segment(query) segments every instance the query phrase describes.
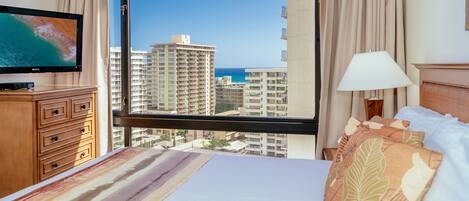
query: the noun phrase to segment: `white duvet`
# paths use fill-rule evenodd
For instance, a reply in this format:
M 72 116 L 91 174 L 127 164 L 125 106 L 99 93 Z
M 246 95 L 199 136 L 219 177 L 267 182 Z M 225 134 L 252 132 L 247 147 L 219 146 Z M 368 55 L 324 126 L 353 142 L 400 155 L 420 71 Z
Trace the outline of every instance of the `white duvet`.
M 440 151 L 444 155 L 443 160 L 437 172 L 437 174 L 430 189 L 425 197 L 425 201 L 434 201 L 469 200 L 469 126 L 458 123 L 452 122 L 442 126 L 437 132 L 425 139 L 425 147 L 434 150 Z
M 450 115 L 441 115 L 435 112 L 419 106 L 415 107 L 404 107 L 396 116 L 396 118 L 410 121 L 410 129 L 416 131 L 425 131 L 426 134 L 424 144 L 426 148 L 443 153 L 443 160 L 434 179 L 431 187 L 425 196 L 424 201 L 469 201 L 469 125 L 456 121 L 458 120 Z

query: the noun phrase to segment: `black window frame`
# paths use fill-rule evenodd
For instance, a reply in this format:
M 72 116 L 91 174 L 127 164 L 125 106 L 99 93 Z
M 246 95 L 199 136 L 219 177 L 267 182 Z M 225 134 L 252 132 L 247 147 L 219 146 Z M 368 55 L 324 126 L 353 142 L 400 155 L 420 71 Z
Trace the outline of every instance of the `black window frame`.
M 130 37 L 131 33 L 130 26 L 130 22 L 131 0 L 120 0 L 121 34 L 121 84 L 122 94 L 121 101 L 122 105 L 121 110 L 114 110 L 112 114 L 113 120 L 113 126 L 124 128 L 124 147 L 132 146 L 131 133 L 131 128 L 146 128 L 179 129 L 201 130 L 222 131 L 255 132 L 271 133 L 293 134 L 317 136 L 318 127 L 321 87 L 320 50 L 319 0 L 315 0 L 315 70 L 315 118 L 269 117 L 230 116 L 188 115 L 147 114 L 141 113 L 131 113 L 130 96 L 130 83 L 131 77 L 130 72 L 131 58 Z

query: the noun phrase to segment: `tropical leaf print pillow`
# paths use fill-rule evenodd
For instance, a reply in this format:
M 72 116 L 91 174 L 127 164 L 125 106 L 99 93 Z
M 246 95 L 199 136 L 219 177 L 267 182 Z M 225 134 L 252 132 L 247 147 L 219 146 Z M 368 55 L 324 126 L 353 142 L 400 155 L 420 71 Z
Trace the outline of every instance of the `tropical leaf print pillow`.
M 407 130 L 409 128 L 410 124 L 410 122 L 405 120 L 394 119 L 388 118 L 383 118 L 379 116 L 374 116 L 368 121 L 377 123 L 382 124 L 385 126 L 394 128 Z
M 442 154 L 422 148 L 392 141 L 375 135 L 371 135 L 363 131 L 359 131 L 353 135 L 349 136 L 348 143 L 344 144 L 342 156 L 336 158 L 329 173 L 326 185 L 325 198 L 326 201 L 339 200 L 369 200 L 422 200 L 430 186 L 437 169 L 441 162 Z
M 352 135 L 359 131 L 366 132 L 371 135 L 375 135 L 383 137 L 386 139 L 406 144 L 414 145 L 419 147 L 423 147 L 423 143 L 425 135 L 425 132 L 415 131 L 409 131 L 405 129 L 396 128 L 407 124 L 403 123 L 393 123 L 388 120 L 379 119 L 378 121 L 385 123 L 386 124 L 376 123 L 378 122 L 369 121 L 361 122 L 352 117 L 351 117 L 348 122 L 344 130 L 345 134 L 342 138 Z M 396 126 L 391 128 L 391 125 Z

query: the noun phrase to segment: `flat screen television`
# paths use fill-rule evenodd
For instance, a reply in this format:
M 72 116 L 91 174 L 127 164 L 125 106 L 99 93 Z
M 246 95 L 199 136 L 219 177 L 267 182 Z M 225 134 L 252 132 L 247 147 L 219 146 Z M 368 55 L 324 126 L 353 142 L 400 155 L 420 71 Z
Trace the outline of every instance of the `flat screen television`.
M 82 70 L 82 35 L 83 19 L 82 15 L 29 9 L 19 8 L 14 7 L 0 6 L 0 73 L 28 73 L 51 72 L 76 72 Z

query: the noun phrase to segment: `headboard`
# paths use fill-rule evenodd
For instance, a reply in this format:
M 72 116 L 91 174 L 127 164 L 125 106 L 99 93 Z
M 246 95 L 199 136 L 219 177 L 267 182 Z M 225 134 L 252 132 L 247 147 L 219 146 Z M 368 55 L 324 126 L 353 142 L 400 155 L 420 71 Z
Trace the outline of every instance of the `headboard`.
M 469 64 L 417 64 L 415 65 L 420 71 L 420 105 L 438 112 L 442 114 L 446 114 L 448 113 L 459 118 L 461 122 L 469 123 Z

